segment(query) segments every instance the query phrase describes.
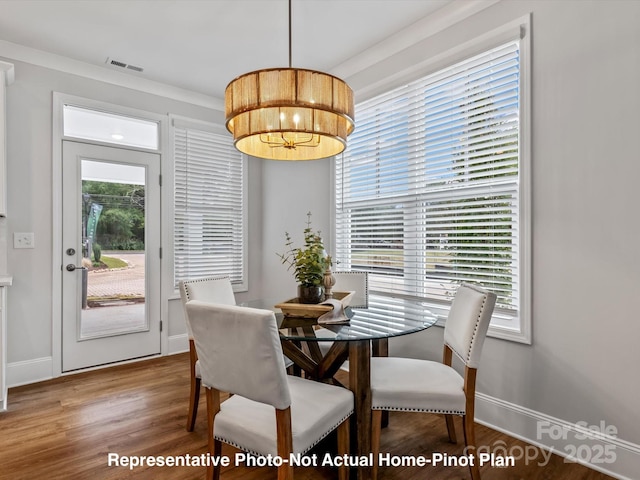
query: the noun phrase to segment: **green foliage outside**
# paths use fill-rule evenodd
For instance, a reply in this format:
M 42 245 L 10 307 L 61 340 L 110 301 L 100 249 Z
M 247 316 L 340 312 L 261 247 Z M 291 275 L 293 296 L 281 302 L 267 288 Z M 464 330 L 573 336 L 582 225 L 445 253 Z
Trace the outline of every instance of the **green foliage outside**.
M 517 200 L 510 195 L 498 191 L 495 195 L 473 196 L 468 198 L 451 201 L 442 201 L 436 208 L 448 213 L 452 207 L 457 210 L 455 224 L 456 245 L 444 247 L 455 261 L 456 271 L 451 273 L 458 280 L 462 281 L 483 278 L 483 285 L 499 294 L 498 305 L 507 307 L 513 304 L 512 292 L 512 261 L 514 257 L 513 233 L 511 229 L 511 220 Z M 468 143 L 474 146 L 458 159 L 454 159 L 453 171 L 464 179 L 468 169 L 467 158 L 473 157 L 475 164 L 474 175 L 488 181 L 495 178 L 518 177 L 519 157 L 518 127 L 498 121 L 489 135 L 485 124 L 487 114 L 494 114 L 499 118 L 498 112 L 500 108 L 497 104 L 487 107 L 486 93 L 483 87 L 475 87 L 476 93 L 469 89 L 467 102 L 469 128 L 468 133 Z M 491 207 L 494 218 L 492 227 L 480 231 L 477 219 L 487 205 Z M 501 138 L 501 144 L 497 147 L 495 137 Z M 484 162 L 480 169 L 480 161 Z
M 101 248 L 99 244 L 98 243 L 94 243 L 92 248 L 94 257 L 93 261 L 99 263 L 101 258 Z
M 103 209 L 97 225 L 96 237 L 95 241 L 100 244 L 103 250 L 144 250 L 145 224 L 145 212 L 144 207 L 145 193 L 144 186 L 106 182 L 88 181 L 84 180 L 82 188 L 85 200 L 85 209 L 93 202 L 103 205 Z

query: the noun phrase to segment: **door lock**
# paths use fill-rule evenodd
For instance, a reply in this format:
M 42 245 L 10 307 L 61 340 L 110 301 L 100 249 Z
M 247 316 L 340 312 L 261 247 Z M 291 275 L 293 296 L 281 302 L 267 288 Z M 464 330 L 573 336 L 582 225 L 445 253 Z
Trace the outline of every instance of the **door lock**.
M 72 272 L 76 270 L 86 270 L 86 268 L 81 266 L 76 266 L 72 264 L 68 264 L 66 267 L 66 270 L 70 272 Z
M 71 256 L 75 255 L 76 251 L 74 248 L 69 248 L 66 250 L 66 254 L 70 256 Z

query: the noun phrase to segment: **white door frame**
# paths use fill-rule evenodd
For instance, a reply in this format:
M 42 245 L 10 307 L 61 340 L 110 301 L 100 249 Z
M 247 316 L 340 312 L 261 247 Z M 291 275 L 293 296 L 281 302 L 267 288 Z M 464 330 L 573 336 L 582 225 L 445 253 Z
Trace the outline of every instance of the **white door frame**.
M 155 150 L 121 146 L 121 148 L 160 154 L 161 174 L 167 171 L 168 133 L 168 116 L 121 106 L 76 96 L 53 92 L 52 167 L 52 326 L 51 336 L 52 340 L 52 378 L 62 376 L 62 292 L 61 267 L 64 261 L 62 243 L 62 140 L 78 141 L 78 139 L 63 136 L 63 105 L 71 105 L 141 118 L 158 122 L 159 126 L 159 148 Z M 167 259 L 164 255 L 160 262 L 161 275 L 160 316 L 163 326 L 161 333 L 161 355 L 166 355 L 168 351 L 168 326 L 167 317 L 168 307 L 163 282 L 165 275 Z M 173 237 L 167 232 L 163 221 L 166 217 L 165 208 L 171 202 L 167 200 L 167 187 L 161 190 L 161 247 Z M 82 142 L 114 147 L 112 144 L 82 140 Z

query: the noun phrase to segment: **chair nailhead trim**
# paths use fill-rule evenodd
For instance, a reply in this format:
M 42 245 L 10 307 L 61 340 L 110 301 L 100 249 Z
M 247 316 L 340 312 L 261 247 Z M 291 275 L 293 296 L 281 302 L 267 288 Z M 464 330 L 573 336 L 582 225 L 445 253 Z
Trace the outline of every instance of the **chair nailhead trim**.
M 368 275 L 365 275 L 365 285 L 364 298 L 367 299 L 364 305 L 348 305 L 352 308 L 368 308 L 368 298 L 369 294 L 368 279 Z M 367 272 L 355 271 L 336 271 L 332 273 L 351 275 L 361 275 Z
M 351 410 L 348 415 L 344 417 L 336 424 L 331 428 L 325 432 L 322 436 L 315 440 L 308 448 L 303 451 L 299 452 L 301 455 L 309 451 L 327 436 L 341 424 L 350 417 L 354 410 Z M 214 438 L 217 440 L 237 448 L 253 455 L 258 456 L 263 456 L 263 454 L 248 449 L 234 442 L 228 440 L 224 438 L 217 436 L 214 433 Z
M 466 361 L 467 365 L 470 361 L 470 358 L 471 352 L 473 348 L 474 343 L 477 337 L 477 332 L 480 320 L 481 317 L 485 308 L 487 297 L 485 294 L 483 297 L 483 302 L 478 315 L 470 344 L 469 350 L 467 353 L 467 359 Z
M 221 280 L 227 278 L 231 278 L 227 275 L 221 275 L 223 276 L 219 276 L 207 277 L 193 280 L 185 281 L 184 280 L 185 293 L 188 301 L 190 300 L 190 296 L 189 287 L 190 284 L 199 283 L 207 281 L 216 280 Z
M 466 413 L 463 411 L 442 409 L 430 409 L 408 408 L 404 408 L 384 406 L 373 406 L 372 410 L 401 411 L 399 412 L 421 412 L 441 414 L 448 414 L 463 415 Z

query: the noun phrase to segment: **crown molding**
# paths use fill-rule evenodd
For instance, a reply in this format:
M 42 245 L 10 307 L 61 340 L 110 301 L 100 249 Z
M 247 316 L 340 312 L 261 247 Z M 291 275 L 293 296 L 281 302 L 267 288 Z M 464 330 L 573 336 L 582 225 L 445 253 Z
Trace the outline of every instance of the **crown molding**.
M 136 76 L 112 70 L 108 68 L 87 63 L 2 40 L 0 40 L 0 56 L 51 69 L 143 92 L 207 108 L 224 111 L 224 103 L 221 99 Z
M 47 68 L 152 94 L 195 105 L 224 112 L 224 99 L 207 95 L 129 74 L 112 70 L 106 67 L 91 64 L 6 41 L 0 39 L 0 56 Z M 347 79 L 421 41 L 434 35 L 471 16 L 501 1 L 502 0 L 455 0 L 442 8 L 373 46 L 354 56 L 332 69 L 331 73 L 341 78 Z M 7 77 L 13 72 L 9 70 Z
M 501 1 L 501 0 L 455 0 L 435 12 L 419 20 L 395 34 L 345 61 L 331 70 L 332 74 L 344 79 L 351 77 L 372 66 L 393 56 L 417 43 L 430 37 Z
M 5 82 L 6 86 L 10 85 L 14 80 L 14 65 L 6 62 L 0 61 L 0 71 L 6 72 L 5 73 Z

